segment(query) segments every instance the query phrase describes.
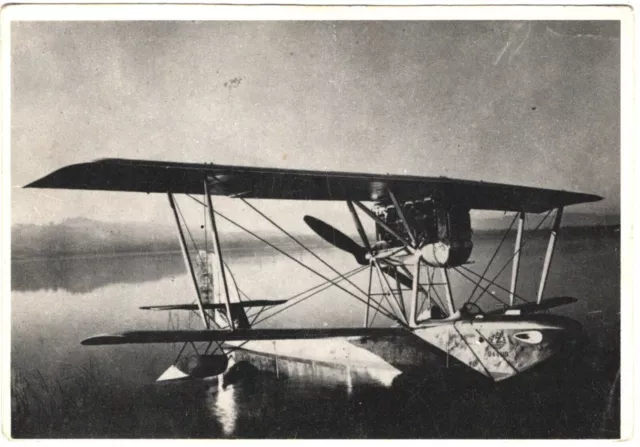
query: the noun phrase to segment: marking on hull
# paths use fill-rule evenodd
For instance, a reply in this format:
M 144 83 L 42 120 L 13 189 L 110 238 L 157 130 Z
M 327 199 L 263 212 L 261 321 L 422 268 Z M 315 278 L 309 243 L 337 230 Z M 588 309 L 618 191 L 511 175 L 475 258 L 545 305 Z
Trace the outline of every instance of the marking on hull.
M 516 322 L 486 321 L 477 318 L 474 320 L 458 320 L 446 325 L 442 324 L 419 328 L 414 332 L 420 337 L 477 371 L 497 381 L 511 377 L 537 364 L 551 356 L 556 350 L 556 337 L 564 332 L 557 326 L 525 321 Z M 542 339 L 538 344 L 530 344 L 517 339 L 514 335 L 528 330 L 535 330 L 540 332 Z

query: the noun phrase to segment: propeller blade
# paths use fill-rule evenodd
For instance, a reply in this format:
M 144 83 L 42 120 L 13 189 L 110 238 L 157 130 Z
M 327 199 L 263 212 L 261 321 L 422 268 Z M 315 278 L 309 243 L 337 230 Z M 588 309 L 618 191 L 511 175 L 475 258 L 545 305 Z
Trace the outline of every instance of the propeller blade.
M 381 267 L 382 272 L 386 274 L 392 278 L 397 280 L 399 283 L 408 288 L 411 289 L 413 288 L 413 279 L 398 271 L 399 272 L 395 273 L 393 268 L 388 266 L 383 266 L 385 267 Z M 397 278 L 395 277 L 397 273 Z
M 304 218 L 305 223 L 319 236 L 326 241 L 336 247 L 351 254 L 355 257 L 359 265 L 368 265 L 368 262 L 366 258 L 367 250 L 358 244 L 352 239 L 332 226 L 316 218 L 307 215 Z

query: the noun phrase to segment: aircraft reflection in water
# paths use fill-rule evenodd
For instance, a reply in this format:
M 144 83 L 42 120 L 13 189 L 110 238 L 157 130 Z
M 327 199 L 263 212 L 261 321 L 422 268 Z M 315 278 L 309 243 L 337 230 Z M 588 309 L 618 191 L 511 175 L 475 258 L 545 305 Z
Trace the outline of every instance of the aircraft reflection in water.
M 350 388 L 363 373 L 387 386 L 400 374 L 450 374 L 462 368 L 496 383 L 512 378 L 559 353 L 581 335 L 581 325 L 568 317 L 546 314 L 547 310 L 577 301 L 571 297 L 545 298 L 546 284 L 565 206 L 600 200 L 598 196 L 572 192 L 442 178 L 289 170 L 135 160 L 109 159 L 63 167 L 27 187 L 166 193 L 176 224 L 186 266 L 192 280 L 195 303 L 142 306 L 146 310 L 195 312 L 202 320 L 203 330 L 132 331 L 91 337 L 81 342 L 85 345 L 102 345 L 152 343 L 182 343 L 177 360 L 157 380 L 162 381 L 201 379 L 229 374 L 235 362 L 246 360 L 263 369 L 296 370 L 289 362 L 308 363 L 312 369 L 337 368 Z M 230 265 L 224 263 L 216 221 L 220 217 L 265 243 L 324 280 L 288 300 L 273 300 L 271 296 L 253 299 L 243 292 L 243 278 L 235 278 Z M 356 268 L 339 272 L 246 199 L 313 200 L 344 200 L 361 240 L 361 245 L 320 219 L 306 215 L 305 222 L 318 236 L 354 257 Z M 311 328 L 260 328 L 263 321 L 331 286 L 365 305 L 363 327 Z M 511 264 L 511 282 L 507 289 L 487 275 L 496 254 L 491 257 L 482 272 L 467 267 L 473 249 L 470 213 L 472 209 L 512 212 L 517 234 L 511 255 L 498 274 Z M 298 260 L 213 208 L 212 194 L 237 198 L 332 271 L 329 276 Z M 548 242 L 536 293 L 523 297 L 518 289 L 521 252 L 527 242 L 524 237 L 526 215 L 546 213 L 536 230 L 549 218 Z M 211 247 L 205 247 L 194 259 L 175 194 L 184 194 L 205 208 L 204 232 L 210 234 Z M 461 308 L 456 306 L 450 275 L 456 273 L 474 285 Z M 485 313 L 476 302 L 491 288 L 502 290 L 504 308 Z M 360 218 L 367 217 L 375 223 L 376 239 L 370 242 Z M 368 273 L 366 291 L 354 283 L 353 276 Z M 374 320 L 379 315 L 392 323 L 390 327 L 375 327 Z M 363 202 L 374 202 L 373 207 L 364 206 Z
M 243 359 L 232 365 L 225 374 L 212 382 L 205 392 L 205 403 L 211 417 L 220 427 L 222 434 L 227 437 L 234 437 L 246 433 L 252 423 L 251 419 L 262 420 L 263 412 L 273 412 L 274 408 L 264 408 L 263 403 L 274 390 L 288 390 L 288 398 L 293 399 L 295 395 L 302 400 L 320 394 L 327 390 L 332 390 L 332 397 L 340 401 L 340 405 L 344 405 L 355 390 L 358 391 L 368 387 L 390 386 L 392 381 L 388 371 L 383 371 L 360 369 L 351 370 L 347 367 L 323 364 L 322 362 L 304 361 L 254 354 L 244 351 L 239 351 L 238 359 Z M 257 389 L 250 387 L 250 383 L 256 384 L 256 374 L 261 374 Z M 317 417 L 312 410 L 309 414 L 310 418 Z M 239 426 L 244 423 L 250 426 Z
M 216 385 L 212 386 L 207 390 L 205 400 L 207 407 L 211 412 L 214 419 L 220 423 L 222 432 L 226 436 L 230 436 L 234 434 L 238 417 L 238 406 L 236 400 L 236 388 L 231 384 L 225 387 L 221 381 Z
M 299 394 L 301 398 L 313 391 L 319 392 L 330 387 L 345 391 L 342 400 L 351 395 L 355 387 L 370 386 L 391 385 L 389 373 L 378 375 L 376 370 L 351 370 L 347 367 L 342 368 L 335 365 L 326 365 L 319 362 L 290 360 L 280 357 L 271 357 L 243 352 L 243 355 L 236 357 L 245 359 L 231 366 L 226 374 L 213 382 L 205 391 L 205 405 L 212 418 L 220 427 L 222 434 L 227 437 L 233 437 L 247 429 L 237 425 L 250 414 L 259 419 L 263 409 L 252 408 L 262 404 L 262 400 L 256 401 L 257 396 L 244 388 L 249 381 L 254 380 L 256 374 L 266 372 L 268 378 L 259 386 L 264 387 L 281 387 L 288 379 L 295 383 L 296 392 L 306 383 L 311 387 Z M 259 365 L 259 371 L 255 368 Z

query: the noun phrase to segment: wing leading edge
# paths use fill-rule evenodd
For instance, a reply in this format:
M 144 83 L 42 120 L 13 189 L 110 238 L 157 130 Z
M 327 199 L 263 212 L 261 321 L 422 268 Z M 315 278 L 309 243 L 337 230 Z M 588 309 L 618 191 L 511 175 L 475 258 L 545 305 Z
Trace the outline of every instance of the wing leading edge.
M 389 189 L 402 201 L 433 197 L 443 202 L 475 209 L 533 212 L 538 213 L 561 206 L 602 200 L 600 196 L 565 191 L 436 177 L 427 177 L 357 173 L 295 170 L 137 160 L 115 159 L 104 159 L 95 161 L 67 166 L 29 184 L 25 188 L 43 188 L 165 193 L 203 194 L 203 180 L 210 179 L 212 194 L 250 198 L 294 200 L 343 200 L 374 201 L 386 199 Z
M 156 331 L 133 331 L 116 334 L 94 336 L 82 341 L 82 345 L 104 345 L 150 343 L 202 342 L 248 341 L 253 340 L 315 339 L 322 338 L 351 337 L 363 336 L 370 337 L 381 337 L 407 334 L 407 330 L 402 328 L 315 328 L 311 329 L 253 329 L 229 331 L 220 330 Z

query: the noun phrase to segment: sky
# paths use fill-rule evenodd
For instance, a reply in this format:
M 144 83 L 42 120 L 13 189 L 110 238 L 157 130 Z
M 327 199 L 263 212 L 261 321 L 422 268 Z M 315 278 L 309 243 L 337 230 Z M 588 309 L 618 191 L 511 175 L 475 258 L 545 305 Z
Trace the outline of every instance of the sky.
M 11 90 L 12 223 L 45 223 L 80 217 L 117 222 L 125 221 L 170 223 L 172 219 L 165 195 L 49 190 L 24 190 L 20 187 L 68 164 L 113 157 L 304 169 L 440 176 L 588 192 L 606 197 L 601 202 L 573 207 L 567 210 L 599 215 L 620 213 L 620 28 L 618 22 L 525 22 L 491 21 L 339 22 L 145 21 L 139 22 L 16 22 L 12 23 Z M 300 224 L 303 213 L 349 219 L 345 205 L 260 201 L 261 209 L 274 212 L 279 222 Z M 215 201 L 239 217 L 245 208 L 223 197 Z

